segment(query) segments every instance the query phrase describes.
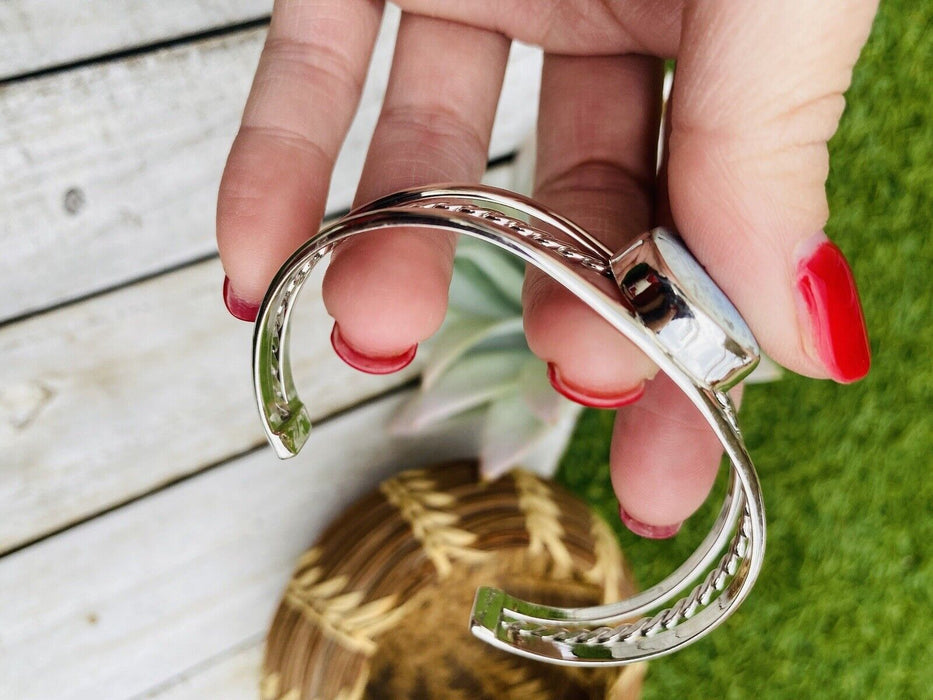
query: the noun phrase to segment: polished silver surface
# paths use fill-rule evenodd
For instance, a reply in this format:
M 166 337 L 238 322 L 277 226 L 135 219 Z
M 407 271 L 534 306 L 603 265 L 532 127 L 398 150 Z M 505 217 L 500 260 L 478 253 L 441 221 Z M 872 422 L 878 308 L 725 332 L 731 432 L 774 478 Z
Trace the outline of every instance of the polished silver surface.
M 697 406 L 719 439 L 731 463 L 730 485 L 724 503 L 711 531 L 690 558 L 667 578 L 631 599 L 608 605 L 575 609 L 551 607 L 520 600 L 498 589 L 482 588 L 478 590 L 470 623 L 475 636 L 510 652 L 554 663 L 592 666 L 630 663 L 667 654 L 706 635 L 732 614 L 749 593 L 764 561 L 765 519 L 758 478 L 739 431 L 735 411 L 726 391 L 754 369 L 759 357 L 758 346 L 742 318 L 673 232 L 658 228 L 643 235 L 616 256 L 583 229 L 532 200 L 505 191 L 479 186 L 440 186 L 399 192 L 364 206 L 322 229 L 285 263 L 273 281 L 258 313 L 254 338 L 253 367 L 256 396 L 267 437 L 281 459 L 298 453 L 312 428 L 305 406 L 294 389 L 288 355 L 289 316 L 296 297 L 311 271 L 340 241 L 361 233 L 404 226 L 467 234 L 501 247 L 542 270 L 582 300 L 647 354 Z M 619 291 L 611 295 L 594 281 L 601 275 L 616 281 Z
M 701 386 L 725 390 L 735 385 L 751 372 L 758 363 L 760 352 L 752 333 L 735 308 L 692 256 L 677 235 L 663 228 L 658 228 L 642 235 L 626 249 L 610 259 L 611 271 L 625 298 L 645 325 L 654 333 L 672 358 Z

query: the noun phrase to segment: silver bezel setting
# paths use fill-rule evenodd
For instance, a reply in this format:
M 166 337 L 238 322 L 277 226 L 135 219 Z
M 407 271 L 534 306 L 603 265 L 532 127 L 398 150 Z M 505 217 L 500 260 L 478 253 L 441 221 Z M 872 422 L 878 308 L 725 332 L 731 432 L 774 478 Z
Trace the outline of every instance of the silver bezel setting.
M 655 333 L 673 361 L 677 362 L 697 383 L 705 387 L 725 390 L 737 384 L 755 368 L 760 358 L 760 350 L 749 328 L 730 301 L 692 256 L 679 236 L 667 229 L 658 227 L 640 236 L 633 244 L 610 260 L 611 271 L 624 297 L 648 329 Z

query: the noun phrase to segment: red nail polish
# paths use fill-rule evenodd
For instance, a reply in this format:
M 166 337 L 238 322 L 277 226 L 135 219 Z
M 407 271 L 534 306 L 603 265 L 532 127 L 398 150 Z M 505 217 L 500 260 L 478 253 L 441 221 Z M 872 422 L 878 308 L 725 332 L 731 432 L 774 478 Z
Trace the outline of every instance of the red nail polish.
M 581 391 L 574 387 L 567 385 L 561 377 L 554 363 L 548 363 L 547 375 L 550 382 L 556 391 L 565 397 L 575 402 L 588 407 L 606 409 L 619 408 L 634 403 L 644 395 L 646 385 L 643 380 L 634 390 L 622 394 L 606 395 L 595 395 Z
M 357 370 L 371 374 L 389 374 L 400 370 L 412 363 L 417 351 L 417 343 L 399 355 L 388 357 L 373 357 L 360 352 L 348 344 L 340 333 L 339 327 L 335 322 L 331 336 L 331 343 L 336 354 L 347 364 Z
M 229 279 L 225 275 L 223 286 L 223 296 L 225 305 L 231 315 L 240 320 L 251 322 L 255 321 L 260 305 L 247 302 L 239 298 L 232 290 Z
M 681 528 L 683 523 L 677 523 L 673 525 L 661 526 L 650 525 L 639 521 L 631 517 L 620 505 L 619 510 L 621 519 L 624 525 L 632 532 L 642 537 L 653 539 L 667 539 L 672 537 L 678 533 Z
M 847 383 L 862 379 L 869 371 L 871 359 L 865 321 L 852 271 L 839 248 L 827 240 L 823 240 L 814 251 L 799 262 L 797 270 L 797 286 L 809 316 L 814 346 L 830 374 L 836 381 Z

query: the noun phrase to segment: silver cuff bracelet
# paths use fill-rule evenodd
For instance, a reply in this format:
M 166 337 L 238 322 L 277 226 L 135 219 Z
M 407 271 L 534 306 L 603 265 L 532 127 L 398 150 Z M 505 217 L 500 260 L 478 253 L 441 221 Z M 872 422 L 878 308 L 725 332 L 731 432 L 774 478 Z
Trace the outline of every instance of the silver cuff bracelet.
M 659 227 L 645 234 L 617 255 L 571 221 L 533 201 L 509 192 L 481 186 L 438 186 L 398 192 L 364 206 L 323 228 L 286 262 L 275 277 L 258 313 L 254 335 L 253 370 L 256 396 L 267 437 L 280 459 L 296 455 L 307 439 L 312 424 L 292 381 L 288 348 L 290 313 L 297 295 L 315 265 L 341 241 L 360 233 L 395 227 L 420 228 L 467 234 L 495 245 L 534 265 L 578 297 L 644 352 L 681 388 L 711 425 L 732 465 L 726 499 L 710 533 L 683 565 L 658 584 L 629 599 L 617 603 L 586 608 L 558 608 L 520 600 L 499 589 L 479 588 L 469 623 L 476 637 L 510 652 L 552 663 L 586 666 L 627 664 L 668 654 L 707 635 L 735 611 L 753 587 L 764 559 L 765 519 L 758 478 L 743 441 L 732 402 L 726 392 L 754 369 L 760 356 L 756 340 L 737 311 L 673 232 Z M 591 281 L 594 273 L 615 281 L 618 293 L 610 295 Z

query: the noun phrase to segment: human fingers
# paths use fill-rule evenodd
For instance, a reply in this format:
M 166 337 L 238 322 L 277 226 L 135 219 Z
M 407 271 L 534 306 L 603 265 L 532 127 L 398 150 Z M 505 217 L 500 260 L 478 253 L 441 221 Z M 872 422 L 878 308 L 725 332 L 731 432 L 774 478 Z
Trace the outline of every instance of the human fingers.
M 728 205 L 718 212 L 713 202 L 699 213 L 713 218 L 694 220 L 698 210 L 683 207 L 673 210 L 681 229 L 700 258 L 704 257 L 703 246 L 710 243 L 731 247 L 732 259 L 739 264 L 753 266 L 749 277 L 731 277 L 714 261 L 704 260 L 722 286 L 727 286 L 730 280 L 750 290 L 743 312 L 754 325 L 766 348 L 785 363 L 794 362 L 774 350 L 775 344 L 759 328 L 772 322 L 773 312 L 755 321 L 753 312 L 773 300 L 774 281 L 771 288 L 760 286 L 762 270 L 774 266 L 778 255 L 745 254 L 745 246 L 754 246 L 753 236 L 762 236 L 766 247 L 773 246 L 780 253 L 782 240 L 773 238 L 775 231 L 793 242 L 795 228 L 791 225 L 784 229 L 768 229 L 767 225 L 774 226 L 775 219 L 768 220 L 764 229 L 741 235 L 730 216 L 744 204 L 752 211 L 761 214 L 762 187 L 784 188 L 781 203 L 790 212 L 777 212 L 778 225 L 782 216 L 818 217 L 820 206 L 826 212 L 822 178 L 813 179 L 812 173 L 798 173 L 787 168 L 769 173 L 767 166 L 761 171 L 771 176 L 763 182 L 749 176 L 749 169 L 741 173 L 742 168 L 773 156 L 772 149 L 780 153 L 776 158 L 794 159 L 793 150 L 812 149 L 810 142 L 779 144 L 769 129 L 792 130 L 794 126 L 781 120 L 803 119 L 796 111 L 801 107 L 787 107 L 789 113 L 762 118 L 760 111 L 769 105 L 768 98 L 755 95 L 757 89 L 768 89 L 764 76 L 745 89 L 755 96 L 749 101 L 759 112 L 749 108 L 738 112 L 737 105 L 746 105 L 737 93 L 710 96 L 722 87 L 717 82 L 707 82 L 705 89 L 696 93 L 680 88 L 687 79 L 697 79 L 684 68 L 690 65 L 692 47 L 693 32 L 701 32 L 705 40 L 716 33 L 695 28 L 697 18 L 689 16 L 685 19 L 685 42 L 679 63 L 674 96 L 668 106 L 667 135 L 670 139 L 672 128 L 670 117 L 674 117 L 673 132 L 680 141 L 674 148 L 683 148 L 684 140 L 694 149 L 706 149 L 705 159 L 697 151 L 690 154 L 708 166 L 732 147 L 737 148 L 737 164 L 724 169 L 730 174 L 738 170 L 732 181 L 712 176 L 713 172 L 689 169 L 677 171 L 677 150 L 665 149 L 666 157 L 659 174 L 658 198 L 655 219 L 662 224 L 672 225 L 672 209 L 667 193 L 679 189 L 695 195 L 696 190 L 704 189 L 706 197 Z M 714 481 L 722 456 L 721 445 L 695 407 L 667 377 L 658 377 L 649 387 L 644 398 L 636 405 L 620 410 L 616 418 L 611 459 L 612 480 L 620 505 L 620 516 L 629 529 L 644 536 L 658 538 L 672 536 L 705 499 Z M 809 372 L 847 381 L 858 365 L 845 357 L 837 358 L 835 351 L 823 359 L 816 353 L 822 364 Z M 710 61 L 705 70 L 714 73 L 721 69 L 716 62 L 724 59 L 738 75 L 722 79 L 732 88 L 748 68 L 736 57 L 730 62 L 726 50 L 715 46 L 704 59 Z M 711 113 L 722 120 L 732 110 L 733 121 L 723 128 L 707 126 L 683 130 L 684 121 L 675 121 L 693 109 L 700 109 L 705 119 Z M 856 349 L 864 349 L 864 329 L 850 277 L 843 283 L 844 295 L 848 295 L 850 318 L 842 321 L 863 336 L 855 342 Z M 825 140 L 835 127 L 832 115 L 823 114 L 825 134 L 817 145 L 825 158 Z M 823 313 L 839 312 L 838 296 L 824 297 Z M 787 192 L 799 192 L 805 190 L 803 213 L 794 212 L 800 201 L 789 202 Z M 797 256 L 797 291 L 800 292 L 800 267 L 806 268 L 805 253 L 790 250 Z M 786 99 L 787 90 L 780 81 L 788 79 L 777 74 L 776 100 Z M 691 226 L 699 223 L 708 226 L 719 225 L 717 230 L 691 234 Z M 684 106 L 684 100 L 696 100 L 699 93 L 701 99 L 716 103 L 716 108 L 690 103 Z M 743 119 L 758 125 L 759 133 L 743 133 Z M 775 276 L 784 287 L 781 291 L 793 288 L 786 272 Z M 797 223 L 797 237 L 805 237 L 808 226 Z M 798 153 L 800 167 L 815 167 Z M 740 24 L 753 32 L 756 26 L 745 18 Z M 758 61 L 750 49 L 744 56 L 744 61 Z M 849 80 L 846 75 L 845 82 L 837 77 L 840 94 Z M 802 109 L 816 112 L 820 108 L 807 104 Z M 834 96 L 813 98 L 833 102 Z M 739 303 L 736 292 L 730 289 L 729 294 Z M 812 114 L 809 118 L 818 122 L 821 116 Z M 798 183 L 792 179 L 797 175 L 804 175 Z M 765 18 L 764 22 L 774 31 L 774 26 Z M 863 368 L 867 371 L 867 348 Z M 678 172 L 682 180 L 671 180 Z M 811 273 L 807 270 L 802 277 L 806 280 Z M 817 240 L 821 243 L 826 239 L 818 234 Z M 805 124 L 797 127 L 805 133 Z
M 322 218 L 333 164 L 356 109 L 380 21 L 382 3 L 375 0 L 281 0 L 275 3 L 272 20 L 239 130 L 229 156 L 220 186 L 217 215 L 217 240 L 225 272 L 224 297 L 230 312 L 246 321 L 255 318 L 258 305 L 278 267 L 316 229 Z
M 620 505 L 620 515 L 624 524 L 636 534 L 656 539 L 670 537 L 677 533 L 683 523 L 705 500 L 715 480 L 722 454 L 721 444 L 700 412 L 670 378 L 660 373 L 649 385 L 640 401 L 617 411 L 610 458 L 612 484 Z M 736 402 L 740 397 L 740 388 L 730 392 Z
M 572 57 L 548 54 L 545 58 L 542 76 L 535 196 L 583 226 L 611 249 L 616 251 L 649 226 L 653 203 L 658 118 L 660 107 L 660 62 L 642 56 Z M 606 408 L 623 405 L 639 398 L 645 382 L 657 369 L 639 350 L 569 292 L 536 269 L 528 269 L 524 288 L 525 328 L 531 350 L 549 364 L 549 377 L 557 390 L 582 404 Z M 593 281 L 612 291 L 612 282 L 595 276 Z
M 478 182 L 487 163 L 489 140 L 510 44 L 504 36 L 490 31 L 416 15 L 403 14 L 390 78 L 382 111 L 367 157 L 357 196 L 358 204 L 398 189 L 441 181 Z M 334 254 L 324 280 L 324 302 L 335 320 L 334 347 L 344 360 L 361 370 L 381 373 L 400 369 L 414 357 L 415 345 L 438 329 L 445 315 L 456 237 L 415 229 L 398 229 L 345 241 Z
M 674 220 L 689 246 L 748 321 L 765 350 L 778 362 L 800 373 L 849 383 L 866 375 L 871 361 L 864 321 L 853 277 L 842 253 L 823 234 L 828 214 L 824 185 L 828 170 L 827 141 L 837 128 L 853 66 L 868 35 L 876 5 L 875 0 L 808 0 L 786 4 L 708 0 L 686 4 L 674 87 L 669 172 L 670 201 Z
M 398 0 L 397 4 L 404 10 L 451 20 L 500 32 L 517 40 L 542 47 L 547 52 L 564 55 L 619 55 L 628 53 L 672 57 L 678 46 L 683 0 L 542 0 L 535 2 L 504 2 L 500 0 Z
M 683 522 L 705 500 L 714 481 L 722 455 L 722 447 L 702 416 L 677 386 L 665 375 L 660 375 L 648 384 L 644 397 L 637 404 L 620 409 L 616 416 L 610 460 L 610 471 L 622 522 L 632 531 L 642 536 L 657 539 L 671 537 L 678 532 Z M 654 223 L 673 227 L 667 185 L 671 103 L 668 99 L 663 118 L 663 157 L 658 173 Z M 732 391 L 734 399 L 740 398 L 740 389 Z
M 636 403 L 622 408 L 617 412 L 613 434 L 610 461 L 610 472 L 622 522 L 632 531 L 642 536 L 657 539 L 671 537 L 678 532 L 682 524 L 705 500 L 714 482 L 722 456 L 722 447 L 702 415 L 667 375 L 661 374 L 648 383 L 644 396 Z M 668 142 L 672 101 L 668 100 L 663 118 L 663 158 L 658 173 L 653 222 L 663 226 L 673 226 L 667 196 Z M 741 396 L 741 387 L 729 392 L 737 404 Z

